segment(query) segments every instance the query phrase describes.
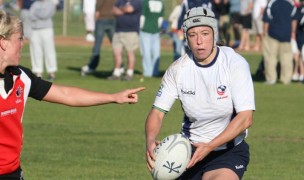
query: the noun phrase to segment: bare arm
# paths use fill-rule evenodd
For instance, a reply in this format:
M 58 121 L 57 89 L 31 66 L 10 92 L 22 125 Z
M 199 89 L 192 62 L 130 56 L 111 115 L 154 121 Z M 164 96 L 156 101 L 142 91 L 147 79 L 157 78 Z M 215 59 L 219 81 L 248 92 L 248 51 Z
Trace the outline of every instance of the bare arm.
M 263 36 L 266 36 L 268 34 L 269 24 L 270 23 L 264 22 L 263 27 Z
M 20 10 L 23 8 L 23 0 L 17 0 L 16 3 L 16 4 Z
M 124 14 L 122 10 L 119 8 L 115 6 L 112 8 L 112 11 L 115 16 L 119 16 Z
M 251 110 L 246 110 L 248 111 L 243 111 L 238 113 L 237 115 L 231 122 L 223 132 L 221 133 L 211 141 L 208 143 L 200 143 L 192 144 L 197 148 L 194 154 L 187 167 L 188 168 L 193 167 L 197 162 L 202 160 L 205 157 L 212 151 L 218 147 L 230 141 L 236 137 L 252 125 L 253 121 L 253 111 Z
M 165 113 L 153 108 L 150 112 L 147 118 L 146 123 L 145 129 L 146 131 L 146 156 L 147 166 L 150 171 L 153 169 L 155 159 L 154 150 L 157 144 L 157 137 L 160 131 L 162 125 L 162 121 L 164 117 Z
M 297 20 L 292 20 L 292 32 L 291 37 L 292 39 L 296 39 L 296 32 L 297 24 Z
M 136 103 L 138 102 L 138 98 L 137 93 L 145 89 L 146 88 L 142 87 L 134 89 L 130 89 L 115 93 L 111 94 L 104 93 L 91 91 L 75 87 L 71 87 L 58 85 L 53 84 L 50 89 L 49 91 L 43 99 L 45 101 L 61 104 L 63 104 L 69 106 L 79 106 L 77 107 L 93 106 L 111 103 L 116 103 L 120 104 L 125 103 Z
M 124 13 L 133 13 L 135 10 L 133 6 L 129 3 L 126 4 L 126 5 L 120 8 Z

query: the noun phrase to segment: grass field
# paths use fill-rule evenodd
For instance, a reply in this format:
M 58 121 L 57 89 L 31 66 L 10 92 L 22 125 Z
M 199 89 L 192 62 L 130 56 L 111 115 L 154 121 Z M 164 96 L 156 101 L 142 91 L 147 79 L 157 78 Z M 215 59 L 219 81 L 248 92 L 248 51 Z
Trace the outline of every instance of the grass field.
M 82 87 L 94 90 L 108 92 L 115 92 L 121 89 L 142 86 L 148 88 L 143 92 L 139 94 L 140 102 L 135 105 L 109 105 L 97 107 L 81 108 L 74 108 L 37 101 L 29 99 L 24 118 L 24 143 L 22 157 L 22 164 L 26 179 L 123 179 L 152 179 L 147 171 L 145 163 L 145 150 L 144 127 L 145 119 L 149 111 L 161 79 L 157 78 L 146 79 L 143 83 L 139 81 L 141 69 L 141 63 L 139 53 L 137 51 L 137 73 L 135 78 L 132 82 L 110 81 L 105 80 L 106 75 L 110 75 L 113 64 L 111 50 L 107 47 L 102 50 L 102 60 L 97 73 L 91 76 L 81 77 L 79 71 L 81 66 L 86 63 L 91 51 L 91 47 L 67 46 L 57 46 L 59 69 L 58 76 L 55 83 Z M 250 130 L 247 140 L 251 146 L 251 162 L 248 170 L 243 179 L 259 179 L 263 180 L 284 179 L 303 179 L 303 155 L 304 140 L 303 129 L 304 85 L 295 83 L 288 86 L 279 84 L 272 86 L 266 86 L 261 82 L 255 81 L 256 104 L 257 110 L 255 114 L 254 123 Z M 178 101 L 167 116 L 161 132 L 160 139 L 169 134 L 179 132 L 182 115 Z M 171 62 L 172 58 L 171 51 L 166 50 L 161 53 L 161 71 L 165 70 Z M 260 60 L 260 54 L 244 54 L 254 73 Z M 27 45 L 24 50 L 22 64 L 30 67 Z
M 141 62 L 139 52 L 137 54 L 136 75 L 134 80 L 130 82 L 106 81 L 106 76 L 110 75 L 113 67 L 112 51 L 108 46 L 102 49 L 102 60 L 96 75 L 80 77 L 80 67 L 87 62 L 91 52 L 91 46 L 67 46 L 57 45 L 57 50 L 59 69 L 55 83 L 86 88 L 97 91 L 114 92 L 127 88 L 145 86 L 146 90 L 139 94 L 140 102 L 135 105 L 111 105 L 83 108 L 74 108 L 37 101 L 29 99 L 23 120 L 24 130 L 24 142 L 22 156 L 22 166 L 25 178 L 31 180 L 45 180 L 96 179 L 109 180 L 113 179 L 136 180 L 152 179 L 146 168 L 145 157 L 145 142 L 144 129 L 145 119 L 150 109 L 160 82 L 161 78 L 150 78 L 140 83 Z M 254 125 L 250 128 L 247 140 L 251 148 L 251 161 L 243 180 L 304 180 L 304 150 L 303 116 L 304 100 L 304 85 L 295 83 L 287 86 L 279 84 L 272 86 L 265 86 L 262 81 L 255 80 L 256 105 L 257 109 L 254 115 Z M 177 101 L 166 117 L 159 139 L 173 133 L 179 132 L 182 115 L 180 105 Z M 172 61 L 172 53 L 166 47 L 161 54 L 161 70 L 163 73 Z M 261 57 L 256 53 L 244 53 L 243 55 L 251 65 L 252 74 L 256 70 Z M 69 26 L 74 27 L 69 30 L 69 35 L 79 35 L 83 34 L 82 28 L 77 25 L 77 21 L 73 21 Z M 28 47 L 26 44 L 21 65 L 30 67 L 30 61 Z M 60 22 L 55 21 L 57 27 L 56 34 L 60 34 Z M 61 20 L 57 16 L 55 20 Z

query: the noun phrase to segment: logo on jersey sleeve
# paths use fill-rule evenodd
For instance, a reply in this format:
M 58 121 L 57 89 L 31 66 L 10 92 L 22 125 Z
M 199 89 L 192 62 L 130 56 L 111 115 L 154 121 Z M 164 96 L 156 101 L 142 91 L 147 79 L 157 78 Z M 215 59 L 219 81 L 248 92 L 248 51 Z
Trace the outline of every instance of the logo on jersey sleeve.
M 162 95 L 163 85 L 164 84 L 161 84 L 157 93 L 156 96 L 159 97 Z

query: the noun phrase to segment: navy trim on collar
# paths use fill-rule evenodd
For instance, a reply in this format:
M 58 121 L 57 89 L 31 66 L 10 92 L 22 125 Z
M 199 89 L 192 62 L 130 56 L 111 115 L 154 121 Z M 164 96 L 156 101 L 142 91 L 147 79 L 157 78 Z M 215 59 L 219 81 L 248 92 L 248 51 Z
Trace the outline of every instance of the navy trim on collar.
M 219 53 L 220 50 L 217 46 L 216 49 L 217 47 L 217 52 L 215 57 L 214 58 L 211 62 L 211 63 L 204 65 L 201 64 L 196 61 L 194 55 L 193 57 L 193 53 L 192 52 L 192 57 L 191 57 L 195 64 L 200 67 L 205 68 L 211 67 L 217 60 Z

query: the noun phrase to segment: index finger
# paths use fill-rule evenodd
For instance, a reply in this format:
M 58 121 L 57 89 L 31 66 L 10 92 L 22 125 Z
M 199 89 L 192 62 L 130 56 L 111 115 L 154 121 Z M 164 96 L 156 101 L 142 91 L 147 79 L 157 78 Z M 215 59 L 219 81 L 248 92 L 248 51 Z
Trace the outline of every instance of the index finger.
M 130 89 L 130 93 L 133 93 L 131 94 L 136 93 L 142 91 L 146 89 L 145 87 L 138 87 L 140 88 Z

